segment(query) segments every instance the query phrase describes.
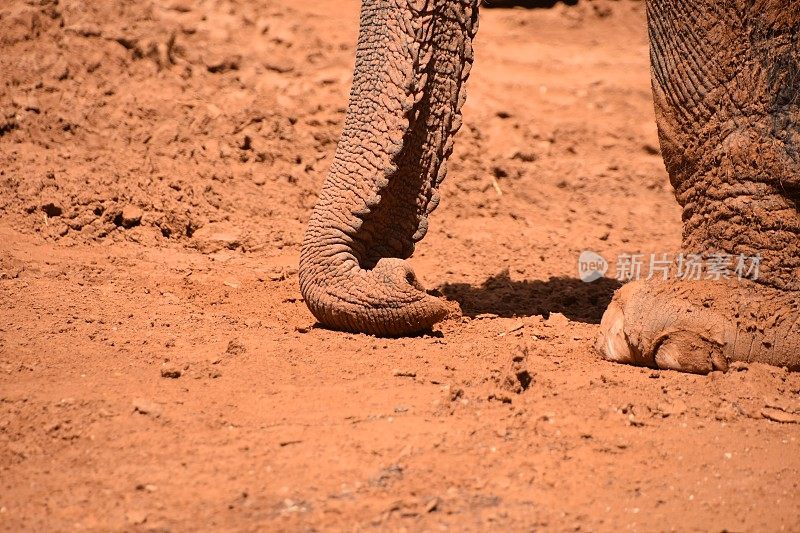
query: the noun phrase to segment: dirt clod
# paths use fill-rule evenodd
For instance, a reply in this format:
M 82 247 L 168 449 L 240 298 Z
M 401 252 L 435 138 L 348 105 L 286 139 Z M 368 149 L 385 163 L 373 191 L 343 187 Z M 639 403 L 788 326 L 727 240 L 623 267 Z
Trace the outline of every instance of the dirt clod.
M 246 346 L 238 339 L 231 339 L 228 343 L 225 352 L 228 355 L 232 356 L 236 356 L 244 354 L 247 350 Z
M 180 378 L 182 374 L 182 370 L 178 367 L 170 364 L 167 364 L 161 367 L 161 377 L 172 379 Z
M 800 424 L 800 415 L 769 407 L 766 407 L 761 410 L 761 415 L 765 418 L 772 421 L 787 424 Z
M 163 411 L 162 407 L 158 404 L 152 401 L 144 399 L 136 399 L 133 403 L 133 411 L 140 414 L 144 415 L 148 415 L 156 418 L 160 417 Z
M 141 208 L 131 205 L 126 205 L 122 210 L 118 218 L 118 224 L 124 228 L 128 229 L 140 224 L 143 216 L 143 212 Z

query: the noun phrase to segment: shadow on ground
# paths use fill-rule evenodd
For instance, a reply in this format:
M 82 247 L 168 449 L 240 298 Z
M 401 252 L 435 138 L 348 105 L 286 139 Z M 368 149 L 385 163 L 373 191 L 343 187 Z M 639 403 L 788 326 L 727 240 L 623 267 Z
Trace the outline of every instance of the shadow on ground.
M 586 283 L 577 278 L 553 277 L 545 281 L 511 281 L 507 270 L 488 278 L 481 286 L 459 283 L 441 285 L 439 289 L 447 298 L 458 302 L 464 315 L 472 317 L 486 313 L 490 313 L 503 317 L 541 315 L 547 319 L 551 313 L 561 313 L 571 320 L 587 323 L 598 324 L 612 297 L 615 290 L 622 285 L 617 280 L 604 278 L 591 283 Z
M 484 0 L 480 6 L 484 8 L 498 8 L 521 7 L 530 9 L 541 8 L 551 8 L 560 3 L 563 3 L 570 6 L 577 4 L 579 0 Z

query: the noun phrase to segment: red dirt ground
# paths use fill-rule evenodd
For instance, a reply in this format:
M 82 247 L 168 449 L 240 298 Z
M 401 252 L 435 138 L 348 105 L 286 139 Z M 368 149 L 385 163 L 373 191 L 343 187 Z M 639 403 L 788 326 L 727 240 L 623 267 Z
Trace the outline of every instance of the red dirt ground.
M 623 252 L 672 252 L 679 246 L 680 218 L 658 152 L 650 92 L 643 6 L 638 2 L 585 2 L 546 9 L 484 9 L 464 122 L 432 229 L 412 261 L 423 282 L 460 303 L 465 316 L 443 323 L 433 335 L 391 340 L 328 331 L 316 325 L 298 293 L 296 267 L 304 225 L 333 155 L 347 100 L 359 8 L 355 0 L 175 0 L 153 1 L 7 0 L 0 7 L 0 522 L 2 530 L 142 530 L 146 531 L 346 529 L 439 530 L 800 530 L 800 376 L 756 364 L 704 377 L 621 366 L 603 361 L 592 348 L 600 317 L 617 283 L 612 279 L 587 285 L 576 279 L 576 257 L 585 248 L 612 258 Z

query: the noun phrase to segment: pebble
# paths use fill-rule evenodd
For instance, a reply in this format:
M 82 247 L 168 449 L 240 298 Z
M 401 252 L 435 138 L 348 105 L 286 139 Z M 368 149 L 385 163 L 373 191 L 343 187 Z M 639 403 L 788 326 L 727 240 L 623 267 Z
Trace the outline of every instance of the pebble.
M 511 159 L 515 159 L 524 162 L 533 162 L 540 158 L 538 156 L 534 151 L 516 151 L 512 154 Z
M 237 339 L 231 339 L 228 344 L 226 349 L 226 353 L 233 356 L 240 355 L 246 352 L 246 347 L 242 342 Z
M 181 369 L 173 365 L 165 363 L 161 369 L 161 377 L 166 378 L 172 379 L 176 379 L 181 377 L 182 373 Z
M 161 416 L 162 412 L 162 407 L 154 402 L 144 399 L 137 399 L 133 401 L 133 406 L 134 412 L 145 415 L 149 415 L 157 418 Z
M 239 70 L 242 58 L 240 55 L 231 55 L 229 56 L 213 56 L 205 58 L 204 61 L 207 70 L 212 73 L 222 73 L 233 70 Z
M 425 506 L 425 512 L 428 513 L 434 512 L 438 507 L 439 505 L 439 499 L 436 497 L 432 498 L 432 500 L 431 498 Z
M 128 229 L 139 225 L 143 216 L 143 211 L 139 207 L 131 205 L 126 205 L 122 210 L 120 217 L 120 225 L 125 228 Z
M 772 421 L 782 423 L 792 423 L 796 424 L 800 423 L 800 416 L 775 408 L 766 407 L 761 410 L 761 415 L 765 418 Z
M 269 70 L 280 73 L 288 73 L 293 71 L 295 67 L 291 60 L 286 57 L 271 57 L 263 61 L 263 66 Z
M 565 327 L 569 325 L 570 321 L 566 316 L 561 313 L 554 313 L 556 312 L 550 314 L 549 318 L 543 323 L 547 327 Z

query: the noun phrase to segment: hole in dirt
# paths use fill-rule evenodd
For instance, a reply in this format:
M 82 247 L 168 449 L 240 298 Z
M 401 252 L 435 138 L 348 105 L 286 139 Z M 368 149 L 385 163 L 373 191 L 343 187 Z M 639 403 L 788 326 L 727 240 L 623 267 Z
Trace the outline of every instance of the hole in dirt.
M 463 283 L 445 284 L 438 289 L 449 299 L 457 301 L 466 316 L 474 317 L 481 314 L 489 313 L 504 317 L 541 315 L 546 319 L 552 313 L 560 313 L 571 320 L 585 323 L 598 324 L 614 293 L 622 284 L 616 280 L 604 278 L 588 284 L 576 278 L 554 277 L 548 280 L 518 281 L 511 280 L 506 270 L 489 278 L 480 287 Z
M 544 9 L 551 8 L 558 4 L 562 3 L 569 6 L 577 5 L 579 0 L 484 0 L 480 6 L 484 8 L 498 8 L 521 7 L 529 9 Z

